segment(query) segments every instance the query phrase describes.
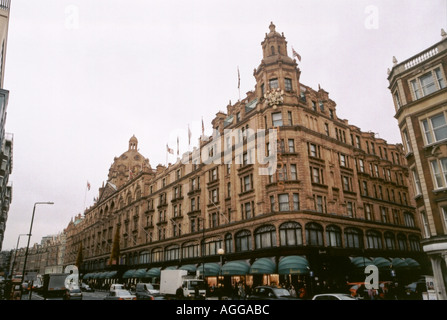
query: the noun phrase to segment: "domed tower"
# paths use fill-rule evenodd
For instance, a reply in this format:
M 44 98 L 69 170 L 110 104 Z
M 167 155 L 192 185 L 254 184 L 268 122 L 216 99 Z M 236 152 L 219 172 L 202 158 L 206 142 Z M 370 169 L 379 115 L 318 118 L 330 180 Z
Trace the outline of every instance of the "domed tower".
M 118 157 L 114 157 L 114 161 L 109 170 L 108 178 L 108 182 L 114 185 L 119 188 L 128 181 L 132 179 L 137 176 L 141 172 L 153 172 L 148 159 L 141 155 L 138 151 L 138 142 L 137 138 L 133 135 L 129 141 L 129 146 L 128 150 Z
M 272 21 L 269 27 L 270 33 L 266 33 L 264 41 L 261 43 L 263 52 L 263 58 L 258 68 L 254 70 L 254 76 L 256 80 L 256 94 L 261 101 L 266 94 L 275 90 L 293 93 L 300 93 L 300 85 L 299 83 L 300 73 L 296 60 L 288 56 L 287 42 L 284 34 L 281 34 L 276 31 L 276 27 Z M 289 96 L 288 100 L 293 99 L 292 96 L 298 97 L 294 94 Z M 290 103 L 297 103 L 294 101 L 287 101 Z

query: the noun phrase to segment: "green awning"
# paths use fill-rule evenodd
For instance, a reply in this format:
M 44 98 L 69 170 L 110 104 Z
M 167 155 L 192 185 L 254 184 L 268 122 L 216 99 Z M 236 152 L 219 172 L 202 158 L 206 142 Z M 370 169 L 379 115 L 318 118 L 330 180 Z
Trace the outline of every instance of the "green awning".
M 108 273 L 109 272 L 102 272 L 96 277 L 99 279 L 105 279 L 107 277 Z
M 351 262 L 355 267 L 360 268 L 364 268 L 369 265 L 373 265 L 373 264 L 372 260 L 366 257 L 351 257 Z
M 391 263 L 389 260 L 382 257 L 377 257 L 372 260 L 372 263 L 380 269 L 390 269 Z
M 164 269 L 162 270 L 177 270 L 177 267 L 175 266 L 169 266 Z
M 198 269 L 200 276 L 204 272 L 204 276 L 208 277 L 211 276 L 218 276 L 220 273 L 220 269 L 221 271 L 220 265 L 217 263 L 205 263 L 204 266 L 201 264 L 197 267 L 197 271 Z
M 107 274 L 107 279 L 111 279 L 115 277 L 117 275 L 117 271 L 112 271 Z
M 134 269 L 132 269 L 127 271 L 123 274 L 122 278 L 132 278 L 134 273 L 135 273 L 136 270 Z
M 405 258 L 405 261 L 410 269 L 416 269 L 420 268 L 420 264 L 415 260 L 411 258 Z
M 160 272 L 161 274 L 160 268 L 155 267 L 150 269 L 149 269 L 146 273 L 145 277 L 147 278 L 156 277 L 160 277 Z
M 252 265 L 250 269 L 250 274 L 272 274 L 276 273 L 276 264 L 271 259 L 267 258 L 260 258 L 255 261 Z
M 231 261 L 223 265 L 221 273 L 223 275 L 244 275 L 248 274 L 250 270 L 250 266 L 246 261 L 240 260 L 238 261 Z
M 86 280 L 91 278 L 93 274 L 94 273 L 89 273 L 85 274 L 82 278 L 82 279 Z
M 192 272 L 196 272 L 197 269 L 195 265 L 191 264 L 187 264 L 189 265 L 184 265 L 180 267 L 179 266 L 179 270 L 186 270 Z
M 92 277 L 94 279 L 98 279 L 101 273 L 99 272 L 97 272 L 93 274 Z
M 132 276 L 134 278 L 141 278 L 145 277 L 146 273 L 146 269 L 144 268 L 142 269 L 140 269 L 136 270 Z
M 309 264 L 306 258 L 301 256 L 287 256 L 280 259 L 278 266 L 278 273 L 281 274 L 308 274 L 309 272 Z
M 396 269 L 397 270 L 407 269 L 409 268 L 407 263 L 404 259 L 400 258 L 393 258 L 391 262 L 392 268 Z

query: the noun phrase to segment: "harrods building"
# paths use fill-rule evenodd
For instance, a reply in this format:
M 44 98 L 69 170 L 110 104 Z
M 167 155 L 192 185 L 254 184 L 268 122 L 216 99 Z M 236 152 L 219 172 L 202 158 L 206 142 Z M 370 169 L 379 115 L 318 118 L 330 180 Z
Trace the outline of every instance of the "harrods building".
M 132 281 L 157 281 L 162 268 L 183 268 L 204 275 L 210 285 L 243 281 L 249 285 L 268 284 L 296 281 L 318 285 L 323 281 L 333 284 L 344 284 L 348 281 L 364 281 L 364 265 L 375 264 L 380 268 L 380 280 L 398 279 L 408 283 L 431 270 L 421 247 L 420 215 L 416 214 L 413 191 L 402 146 L 391 144 L 337 117 L 336 104 L 323 88 L 313 89 L 300 82 L 300 71 L 297 61 L 289 56 L 286 38 L 276 31 L 273 22 L 261 45 L 264 57 L 253 73 L 256 83 L 254 90 L 247 93 L 245 98 L 227 106 L 227 112 L 218 112 L 212 123 L 214 131 L 212 136 L 202 138 L 197 148 L 185 154 L 175 164 L 152 166 L 147 158 L 139 153 L 137 137 L 131 137 L 127 151 L 115 159 L 109 170 L 107 182 L 101 187 L 95 204 L 67 225 L 66 264 L 74 264 L 81 249 L 83 255 L 81 274 L 85 281 L 101 282 Z M 112 246 L 119 241 L 119 258 L 111 258 Z M 262 149 L 271 165 L 259 159 L 257 149 Z

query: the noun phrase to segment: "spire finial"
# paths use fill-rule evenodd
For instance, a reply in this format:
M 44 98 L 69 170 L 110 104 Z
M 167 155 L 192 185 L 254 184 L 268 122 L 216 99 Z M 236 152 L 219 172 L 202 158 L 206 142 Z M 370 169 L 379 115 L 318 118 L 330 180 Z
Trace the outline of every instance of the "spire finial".
M 276 27 L 273 23 L 272 21 L 269 27 L 270 31 L 271 32 L 275 32 Z

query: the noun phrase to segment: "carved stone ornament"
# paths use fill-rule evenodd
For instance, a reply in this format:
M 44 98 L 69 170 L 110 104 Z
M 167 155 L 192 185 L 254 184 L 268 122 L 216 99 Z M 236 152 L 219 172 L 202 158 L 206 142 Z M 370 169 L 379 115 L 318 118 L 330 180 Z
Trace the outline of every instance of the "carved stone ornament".
M 269 106 L 273 106 L 282 104 L 284 99 L 284 97 L 283 99 L 284 91 L 279 89 L 280 88 L 276 88 L 266 92 L 264 96 L 265 99 Z

